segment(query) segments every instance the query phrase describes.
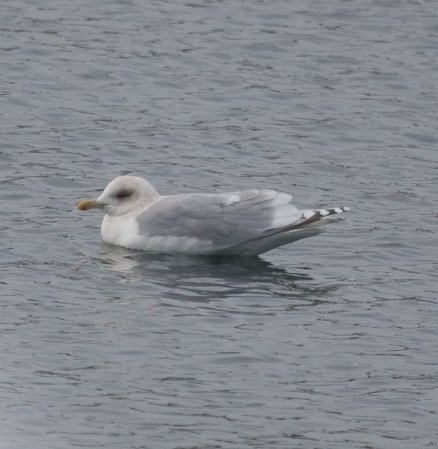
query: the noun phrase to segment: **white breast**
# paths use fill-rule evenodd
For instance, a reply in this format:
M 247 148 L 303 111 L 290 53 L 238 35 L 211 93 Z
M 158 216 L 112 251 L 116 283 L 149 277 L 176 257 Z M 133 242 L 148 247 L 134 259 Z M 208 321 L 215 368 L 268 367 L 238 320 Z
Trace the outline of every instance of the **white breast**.
M 134 248 L 138 247 L 140 240 L 138 225 L 134 217 L 128 218 L 125 216 L 121 216 L 111 217 L 105 214 L 101 227 L 101 232 L 102 240 L 108 243 L 129 248 Z

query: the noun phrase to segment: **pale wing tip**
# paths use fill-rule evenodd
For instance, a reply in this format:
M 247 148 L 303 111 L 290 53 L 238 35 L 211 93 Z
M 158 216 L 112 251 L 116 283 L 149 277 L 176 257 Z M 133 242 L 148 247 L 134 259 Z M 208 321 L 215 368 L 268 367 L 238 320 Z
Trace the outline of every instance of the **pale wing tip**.
M 319 216 L 323 218 L 334 215 L 343 213 L 344 212 L 350 211 L 350 207 L 332 207 L 334 208 L 320 209 L 316 210 L 313 212 L 319 214 Z
M 320 211 L 321 215 L 325 215 L 338 214 L 345 212 L 350 211 L 350 207 L 344 206 L 346 207 L 336 207 L 328 209 L 325 209 Z

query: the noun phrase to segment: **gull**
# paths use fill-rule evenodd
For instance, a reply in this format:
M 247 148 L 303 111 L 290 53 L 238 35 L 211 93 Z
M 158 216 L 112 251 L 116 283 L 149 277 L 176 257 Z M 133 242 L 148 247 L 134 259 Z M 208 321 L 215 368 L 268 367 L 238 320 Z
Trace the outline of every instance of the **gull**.
M 77 206 L 79 210 L 100 209 L 105 212 L 101 227 L 102 241 L 131 249 L 162 253 L 179 253 L 191 255 L 207 255 L 256 256 L 280 246 L 322 233 L 327 218 L 349 210 L 348 207 L 300 210 L 290 203 L 292 195 L 272 190 L 261 190 L 253 189 L 223 193 L 194 193 L 160 196 L 152 185 L 143 178 L 135 176 L 119 176 L 109 183 L 97 199 L 86 199 L 79 202 Z

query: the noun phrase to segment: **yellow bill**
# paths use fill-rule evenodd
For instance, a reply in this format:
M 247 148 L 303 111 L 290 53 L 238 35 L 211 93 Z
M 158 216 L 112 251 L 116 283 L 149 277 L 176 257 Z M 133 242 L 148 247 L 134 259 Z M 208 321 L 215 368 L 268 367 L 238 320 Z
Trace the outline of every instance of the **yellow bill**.
M 77 208 L 82 211 L 85 211 L 91 209 L 102 209 L 104 206 L 104 204 L 97 201 L 93 199 L 84 199 L 77 204 Z

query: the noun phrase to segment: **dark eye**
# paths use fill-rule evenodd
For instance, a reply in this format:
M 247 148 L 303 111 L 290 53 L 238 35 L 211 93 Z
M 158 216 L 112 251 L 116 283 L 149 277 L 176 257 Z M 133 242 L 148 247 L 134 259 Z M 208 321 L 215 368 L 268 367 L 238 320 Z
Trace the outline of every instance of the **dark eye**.
M 128 189 L 124 189 L 119 191 L 115 194 L 115 198 L 119 200 L 122 200 L 130 197 L 133 193 L 133 191 Z

